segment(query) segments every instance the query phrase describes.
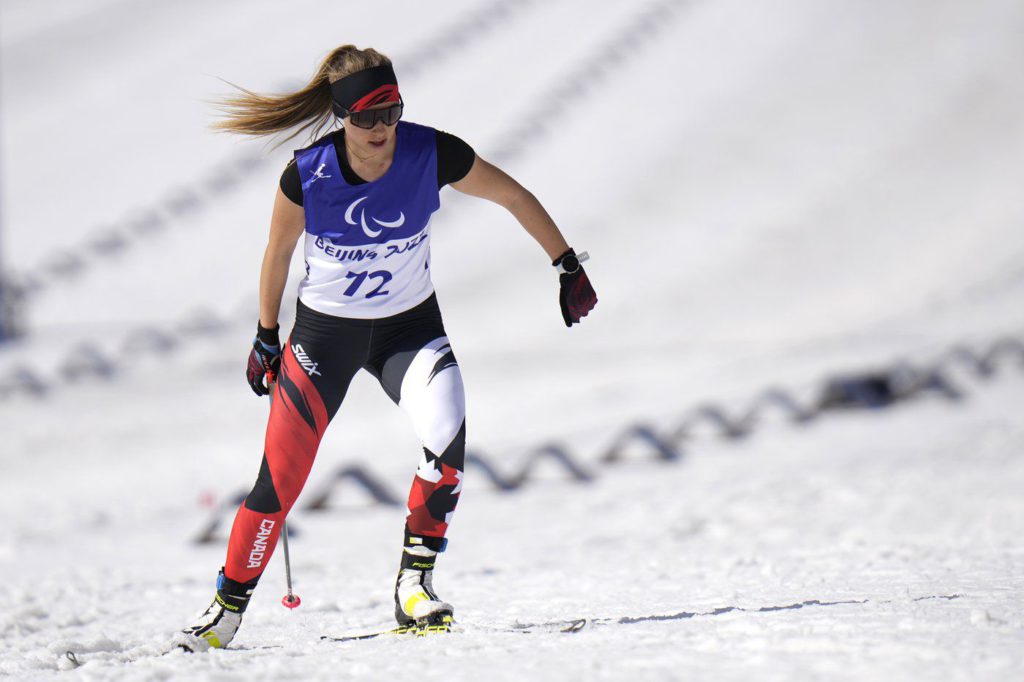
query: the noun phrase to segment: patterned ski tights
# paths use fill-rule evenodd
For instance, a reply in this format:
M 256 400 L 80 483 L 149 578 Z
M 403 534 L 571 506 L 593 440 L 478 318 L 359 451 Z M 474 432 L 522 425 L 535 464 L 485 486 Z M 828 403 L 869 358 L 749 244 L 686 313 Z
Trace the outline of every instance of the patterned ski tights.
M 338 410 L 354 375 L 362 368 L 376 376 L 387 394 L 409 415 L 424 449 L 409 497 L 405 544 L 421 544 L 437 550 L 442 548 L 445 534 L 461 492 L 465 447 L 465 398 L 461 374 L 445 332 L 435 296 L 405 313 L 377 320 L 357 320 L 323 315 L 299 303 L 295 327 L 284 350 L 267 429 L 263 461 L 253 489 L 238 510 L 231 532 L 224 575 L 238 582 L 253 582 L 262 574 L 279 538 L 281 525 L 296 500 L 308 476 L 325 429 Z

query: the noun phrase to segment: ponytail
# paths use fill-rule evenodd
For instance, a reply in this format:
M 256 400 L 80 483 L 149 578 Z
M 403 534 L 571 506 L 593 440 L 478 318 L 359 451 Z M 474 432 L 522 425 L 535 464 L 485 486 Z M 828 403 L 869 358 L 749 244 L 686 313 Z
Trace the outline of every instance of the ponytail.
M 343 45 L 333 50 L 321 63 L 312 79 L 300 90 L 285 95 L 263 95 L 232 84 L 241 94 L 224 98 L 217 104 L 226 117 L 214 123 L 212 129 L 252 136 L 269 136 L 296 128 L 282 142 L 293 138 L 308 129 L 312 129 L 311 139 L 317 138 L 334 120 L 330 83 L 361 70 L 391 63 L 389 58 L 371 48 L 361 50 L 352 45 Z

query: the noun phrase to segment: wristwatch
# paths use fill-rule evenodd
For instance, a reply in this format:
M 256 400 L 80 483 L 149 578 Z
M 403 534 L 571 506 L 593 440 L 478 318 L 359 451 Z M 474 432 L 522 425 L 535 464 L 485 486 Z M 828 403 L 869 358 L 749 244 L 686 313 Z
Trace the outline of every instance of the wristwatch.
M 581 267 L 581 263 L 589 259 L 589 255 L 586 251 L 576 255 L 570 252 L 566 254 L 555 264 L 556 270 L 559 274 L 572 274 L 578 271 Z

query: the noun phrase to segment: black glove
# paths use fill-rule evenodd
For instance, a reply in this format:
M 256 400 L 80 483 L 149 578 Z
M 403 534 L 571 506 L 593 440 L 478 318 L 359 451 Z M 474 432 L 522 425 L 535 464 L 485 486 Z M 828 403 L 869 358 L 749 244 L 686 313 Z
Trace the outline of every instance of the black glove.
M 281 350 L 279 336 L 279 325 L 272 329 L 263 328 L 258 321 L 257 334 L 253 341 L 253 347 L 248 360 L 246 375 L 249 385 L 258 397 L 269 394 L 268 386 L 264 385 L 264 379 L 266 375 L 268 383 L 275 379 L 281 362 Z
M 559 301 L 563 318 L 567 327 L 571 327 L 575 323 L 580 323 L 582 317 L 586 316 L 596 305 L 598 301 L 596 294 L 580 262 L 587 259 L 587 253 L 578 258 L 571 248 L 553 262 L 553 266 L 560 269 L 560 288 Z

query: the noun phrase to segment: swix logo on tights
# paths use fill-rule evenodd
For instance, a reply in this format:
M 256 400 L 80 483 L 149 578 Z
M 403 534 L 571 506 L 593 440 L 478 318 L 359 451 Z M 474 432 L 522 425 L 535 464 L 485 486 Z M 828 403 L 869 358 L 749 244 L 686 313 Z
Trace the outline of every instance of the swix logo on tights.
M 309 376 L 317 375 L 318 376 L 323 376 L 317 369 L 318 363 L 311 360 L 300 344 L 294 344 L 292 347 L 292 351 L 297 360 Z
M 259 568 L 262 564 L 266 551 L 268 540 L 275 523 L 272 519 L 264 519 L 261 523 L 258 533 L 248 560 L 248 568 Z

